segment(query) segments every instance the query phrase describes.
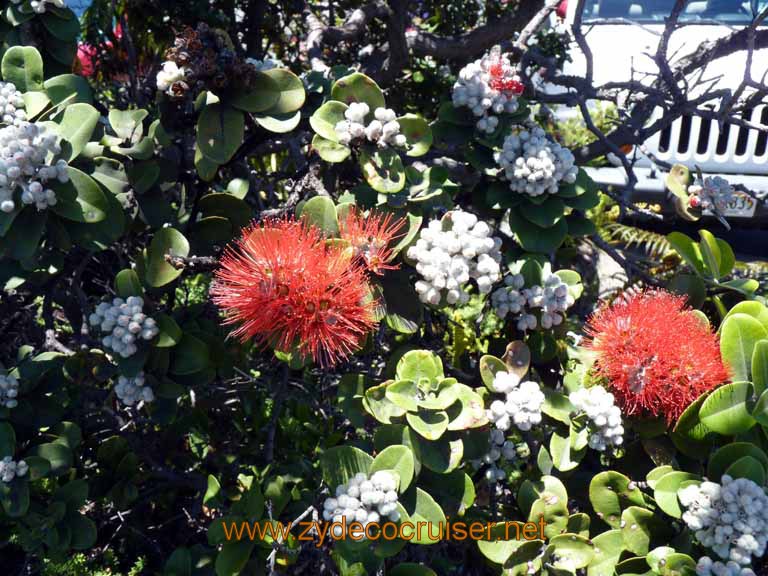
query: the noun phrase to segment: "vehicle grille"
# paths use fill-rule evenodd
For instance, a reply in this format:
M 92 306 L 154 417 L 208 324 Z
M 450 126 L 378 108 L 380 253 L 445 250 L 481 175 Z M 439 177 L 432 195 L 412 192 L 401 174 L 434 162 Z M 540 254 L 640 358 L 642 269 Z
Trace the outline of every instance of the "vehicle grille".
M 705 172 L 756 174 L 768 174 L 768 133 L 725 123 L 722 132 L 716 121 L 688 116 L 683 116 L 675 121 L 671 126 L 656 134 L 646 142 L 646 148 L 660 160 L 671 163 L 682 163 L 692 166 L 697 165 Z M 768 105 L 761 105 L 743 112 L 743 117 L 750 120 L 753 124 L 768 126 Z

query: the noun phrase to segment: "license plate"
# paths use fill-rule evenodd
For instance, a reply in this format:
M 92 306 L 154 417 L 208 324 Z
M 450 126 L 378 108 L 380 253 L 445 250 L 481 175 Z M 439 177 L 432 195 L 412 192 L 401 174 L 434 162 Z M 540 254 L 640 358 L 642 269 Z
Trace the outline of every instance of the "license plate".
M 729 201 L 726 206 L 723 212 L 723 216 L 735 218 L 752 218 L 755 214 L 757 206 L 757 201 L 746 194 L 737 191 Z M 710 215 L 712 215 L 711 211 L 707 210 L 704 212 Z

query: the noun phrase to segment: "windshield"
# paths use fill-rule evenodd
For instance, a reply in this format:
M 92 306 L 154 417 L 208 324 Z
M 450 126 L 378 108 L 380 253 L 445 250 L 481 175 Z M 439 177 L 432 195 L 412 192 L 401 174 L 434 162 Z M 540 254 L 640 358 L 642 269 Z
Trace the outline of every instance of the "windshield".
M 621 19 L 635 22 L 663 24 L 665 18 L 669 16 L 675 4 L 675 0 L 586 0 L 584 9 L 583 22 L 598 23 L 602 20 L 610 20 Z M 681 22 L 709 24 L 728 24 L 745 25 L 751 22 L 756 15 L 768 5 L 768 0 L 693 0 L 688 2 L 680 18 Z

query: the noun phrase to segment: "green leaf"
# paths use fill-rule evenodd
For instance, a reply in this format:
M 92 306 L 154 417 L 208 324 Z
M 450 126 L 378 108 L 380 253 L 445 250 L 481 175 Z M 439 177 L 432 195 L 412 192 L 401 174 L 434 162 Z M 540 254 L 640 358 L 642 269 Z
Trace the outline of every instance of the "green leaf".
M 735 435 L 745 432 L 754 426 L 755 422 L 750 413 L 749 404 L 752 400 L 753 392 L 752 384 L 748 382 L 735 382 L 716 389 L 706 398 L 701 407 L 699 414 L 702 423 L 715 432 L 724 435 Z
M 415 382 L 425 379 L 432 383 L 444 377 L 443 366 L 440 357 L 431 351 L 427 350 L 412 350 L 405 353 L 398 362 L 396 372 L 398 380 L 411 380 Z
M 180 342 L 183 336 L 181 329 L 173 318 L 166 314 L 156 314 L 155 318 L 159 331 L 158 335 L 154 343 L 155 347 L 162 348 L 175 346 Z
M 397 193 L 405 187 L 405 170 L 400 156 L 391 148 L 376 150 L 372 152 L 365 148 L 361 150 L 359 162 L 365 178 L 368 183 L 374 190 L 386 194 Z
M 763 394 L 768 388 L 768 340 L 760 340 L 754 344 L 751 365 L 751 371 L 752 381 L 757 395 Z
M 244 135 L 244 118 L 242 112 L 219 103 L 206 105 L 198 118 L 196 139 L 197 145 L 204 156 L 217 164 L 226 164 L 234 155 L 242 144 Z
M 276 133 L 286 133 L 291 131 L 297 127 L 301 119 L 301 110 L 292 113 L 280 114 L 259 114 L 252 116 L 258 125 L 267 130 Z
M 702 254 L 698 244 L 689 237 L 682 233 L 678 232 L 673 232 L 667 235 L 667 240 L 686 262 L 690 266 L 701 276 L 705 276 L 705 266 Z
M 406 136 L 407 148 L 406 155 L 410 157 L 418 157 L 427 153 L 432 143 L 433 138 L 431 130 L 426 120 L 419 115 L 411 114 L 407 114 L 398 118 L 397 121 L 400 125 L 400 130 L 402 134 Z
M 180 547 L 175 549 L 166 562 L 164 568 L 163 576 L 192 576 L 192 557 L 189 550 L 185 547 Z
M 0 459 L 10 456 L 14 457 L 16 448 L 16 438 L 14 429 L 9 423 L 0 421 Z
M 436 440 L 440 438 L 447 429 L 449 421 L 448 416 L 444 411 L 426 411 L 422 410 L 416 413 L 409 412 L 405 415 L 408 423 L 417 433 L 428 440 Z
M 41 457 L 35 456 L 27 456 L 23 459 L 27 464 L 29 468 L 28 476 L 31 481 L 37 480 L 46 476 L 50 471 L 51 466 L 49 461 Z
M 97 537 L 97 526 L 92 520 L 80 513 L 75 513 L 68 518 L 68 525 L 72 535 L 72 539 L 70 543 L 71 548 L 75 550 L 89 550 L 96 543 Z
M 234 195 L 226 193 L 210 193 L 203 196 L 199 202 L 199 209 L 206 216 L 219 216 L 228 219 L 231 224 L 234 231 L 239 231 L 240 229 L 249 225 L 253 215 L 251 207 L 243 200 L 236 198 Z
M 572 470 L 578 466 L 579 462 L 583 456 L 584 450 L 578 451 L 572 450 L 571 441 L 570 437 L 564 437 L 554 432 L 550 439 L 549 450 L 554 464 L 557 469 L 561 471 L 567 471 Z
M 157 231 L 151 242 L 149 247 L 145 275 L 147 284 L 154 288 L 165 286 L 180 276 L 183 271 L 173 267 L 166 259 L 166 255 L 170 255 L 186 257 L 189 253 L 189 243 L 181 232 L 172 228 L 163 228 Z
M 758 398 L 758 400 L 753 410 L 752 415 L 755 420 L 764 427 L 768 427 L 768 389 L 762 391 L 762 394 Z
M 201 340 L 185 332 L 173 350 L 170 368 L 170 373 L 178 375 L 184 375 L 198 373 L 205 369 L 209 363 L 209 349 L 207 344 Z
M 365 102 L 369 107 L 371 116 L 377 107 L 385 107 L 385 101 L 383 93 L 376 83 L 370 78 L 360 73 L 353 73 L 338 80 L 334 84 L 331 90 L 331 99 L 349 104 L 353 102 Z
M 413 563 L 401 563 L 386 572 L 391 576 L 438 576 L 435 571 L 421 564 Z
M 31 46 L 13 46 L 5 51 L 0 66 L 3 78 L 7 82 L 13 83 L 20 92 L 24 92 L 43 89 L 43 62 L 40 54 L 37 49 Z
M 733 442 L 720 448 L 710 456 L 707 469 L 707 476 L 714 481 L 719 482 L 723 474 L 725 474 L 727 469 L 739 460 L 747 456 L 756 460 L 764 467 L 768 470 L 768 455 L 757 446 L 749 442 Z
M 290 114 L 295 112 L 301 108 L 305 100 L 305 93 L 303 85 L 300 79 L 289 70 L 281 68 L 275 68 L 262 73 L 271 79 L 275 84 L 279 92 L 279 97 L 276 103 L 264 112 L 269 115 L 275 115 Z M 253 112 L 259 112 L 259 110 L 250 110 Z
M 374 460 L 371 456 L 359 449 L 351 446 L 338 446 L 326 450 L 320 457 L 320 462 L 323 479 L 333 492 L 339 486 L 343 484 L 347 484 L 352 477 L 361 472 L 368 474 Z
M 587 576 L 613 576 L 615 567 L 619 560 L 624 548 L 623 536 L 621 530 L 613 529 L 599 534 L 592 539 L 594 546 L 594 557 L 587 569 Z
M 641 491 L 629 478 L 619 472 L 611 471 L 599 472 L 591 481 L 589 488 L 589 499 L 599 518 L 612 528 L 620 528 L 622 511 L 629 506 L 644 506 L 645 502 Z
M 70 178 L 68 182 L 57 182 L 51 185 L 57 195 L 57 202 L 51 209 L 57 214 L 69 220 L 91 224 L 99 222 L 105 219 L 110 208 L 105 194 L 93 178 L 70 165 L 67 169 Z
M 691 480 L 699 479 L 697 475 L 691 473 L 679 471 L 672 471 L 660 478 L 657 482 L 654 491 L 654 498 L 659 506 L 664 512 L 673 517 L 678 519 L 682 517 L 682 511 L 678 502 L 677 493 L 680 488 L 682 483 Z
M 118 296 L 125 299 L 131 296 L 143 296 L 143 290 L 137 273 L 132 269 L 123 269 L 115 276 L 115 290 Z
M 486 414 L 482 397 L 476 393 L 473 389 L 466 385 L 457 383 L 451 387 L 458 401 L 447 409 L 450 420 L 447 430 L 454 431 L 459 431 L 486 425 L 488 421 Z
M 730 274 L 735 263 L 735 257 L 729 245 L 721 240 L 718 239 L 707 230 L 703 229 L 698 231 L 702 241 L 699 244 L 701 253 L 709 275 L 715 279 L 721 278 Z
M 751 480 L 759 486 L 764 486 L 766 482 L 766 468 L 756 459 L 750 456 L 744 456 L 735 462 L 726 470 L 726 474 L 734 478 L 746 478 Z
M 144 131 L 143 126 L 143 120 L 148 116 L 148 112 L 142 109 L 126 110 L 121 110 L 111 109 L 108 114 L 108 119 L 111 127 L 117 136 L 123 141 L 127 141 L 131 143 L 135 143 L 139 141 L 143 135 Z
M 401 334 L 413 334 L 417 332 L 423 321 L 424 309 L 412 284 L 409 280 L 409 273 L 404 270 L 391 270 L 380 279 L 386 308 L 385 320 L 388 327 Z
M 483 355 L 479 361 L 479 368 L 482 381 L 488 390 L 495 393 L 496 391 L 493 387 L 493 382 L 496 374 L 500 372 L 507 372 L 509 367 L 499 358 L 489 355 Z
M 415 507 L 411 509 L 406 505 L 406 510 L 410 517 L 410 522 L 415 526 L 419 526 L 419 522 L 424 523 L 420 534 L 413 531 L 413 538 L 409 540 L 415 544 L 429 545 L 438 543 L 440 539 L 433 539 L 429 537 L 430 527 L 430 523 L 432 525 L 431 530 L 433 536 L 440 532 L 440 527 L 445 525 L 446 519 L 443 510 L 427 492 L 417 487 L 415 490 Z M 404 528 L 404 532 L 407 538 L 409 534 Z
M 414 473 L 414 455 L 409 447 L 402 445 L 391 445 L 380 452 L 374 459 L 368 472 L 370 476 L 377 471 L 386 470 L 394 471 L 398 474 L 399 478 L 398 492 L 402 493 L 410 486 Z
M 760 340 L 768 338 L 768 330 L 757 320 L 753 317 L 745 314 L 737 313 L 726 318 L 721 327 L 720 345 L 723 359 L 730 370 L 733 380 L 738 381 L 749 381 L 751 377 L 751 365 L 753 353 L 756 343 Z
M 391 418 L 398 418 L 404 415 L 406 411 L 396 405 L 386 398 L 386 389 L 390 383 L 385 383 L 381 385 L 368 388 L 365 392 L 363 400 L 363 407 L 377 420 L 385 424 L 391 423 Z
M 277 80 L 270 75 L 260 72 L 256 72 L 252 77 L 252 81 L 251 85 L 247 87 L 243 87 L 236 91 L 228 101 L 234 107 L 244 111 L 254 113 L 263 112 L 268 110 L 277 104 L 281 97 L 280 90 Z
M 60 443 L 48 443 L 39 445 L 32 449 L 31 454 L 48 460 L 51 466 L 51 473 L 54 475 L 60 475 L 66 473 L 72 465 L 73 457 L 71 450 L 66 446 Z
M 43 92 L 26 92 L 23 96 L 25 112 L 26 112 L 27 119 L 33 119 L 49 106 L 51 102 L 49 98 Z
M 565 569 L 570 571 L 572 567 L 578 569 L 586 568 L 591 562 L 594 557 L 594 547 L 591 541 L 586 537 L 580 535 L 567 533 L 558 535 L 551 539 L 545 553 L 544 562 L 551 565 L 556 569 Z
M 768 330 L 768 308 L 761 302 L 754 300 L 745 300 L 734 305 L 728 312 L 723 320 L 724 320 L 736 314 L 744 314 L 751 316 L 757 320 Z
M 71 161 L 78 157 L 91 138 L 99 119 L 99 113 L 94 107 L 86 103 L 76 103 L 66 107 L 60 124 L 58 130 L 60 135 L 70 144 L 71 148 L 68 152 L 64 149 L 62 155 L 66 161 Z
M 250 185 L 248 180 L 243 178 L 234 178 L 228 183 L 227 188 L 227 192 L 231 194 L 237 198 L 241 200 L 245 199 L 248 193 Z
M 87 80 L 80 75 L 70 74 L 62 74 L 48 79 L 44 83 L 44 89 L 53 104 L 56 105 L 66 100 L 72 103 L 91 103 L 93 99 L 92 90 Z
M 0 504 L 7 515 L 12 518 L 18 518 L 26 515 L 29 508 L 30 497 L 29 492 L 29 485 L 26 479 L 17 477 L 9 483 L 0 482 Z
M 238 541 L 226 541 L 216 558 L 215 566 L 216 576 L 235 576 L 241 573 L 247 563 L 257 542 L 246 539 Z
M 483 538 L 477 541 L 478 548 L 483 555 L 494 563 L 503 565 L 509 558 L 524 542 L 518 535 L 523 533 L 524 524 L 520 522 L 507 521 L 495 523 L 490 530 L 490 538 L 486 540 L 483 533 Z
M 561 199 L 555 196 L 549 196 L 543 203 L 539 204 L 530 203 L 524 204 L 518 208 L 519 212 L 525 218 L 536 225 L 543 228 L 549 228 L 555 225 L 558 221 L 564 217 L 565 205 Z
M 324 138 L 316 134 L 313 138 L 311 146 L 324 161 L 332 163 L 340 163 L 347 159 L 351 153 L 351 149 L 347 146 L 332 141 Z
M 332 199 L 327 196 L 316 196 L 309 199 L 302 207 L 298 215 L 303 218 L 310 224 L 315 226 L 331 237 L 338 237 L 339 233 L 339 227 L 337 213 L 335 205 Z
M 207 480 L 207 488 L 203 498 L 203 505 L 204 505 L 210 508 L 216 508 L 221 506 L 222 500 L 222 496 L 221 486 L 218 480 L 215 476 L 209 474 Z
M 329 100 L 317 109 L 313 115 L 309 119 L 310 125 L 316 133 L 316 134 L 324 139 L 338 144 L 338 136 L 335 129 L 336 124 L 345 120 L 345 113 L 348 108 L 347 104 L 333 100 Z
M 623 511 L 621 519 L 621 530 L 626 549 L 639 556 L 647 554 L 654 543 L 668 541 L 672 534 L 672 529 L 668 524 L 648 509 L 632 506 Z
M 558 220 L 556 224 L 549 228 L 543 228 L 534 224 L 525 218 L 519 215 L 516 208 L 511 210 L 509 214 L 509 219 L 510 227 L 523 249 L 529 252 L 549 253 L 554 251 L 560 246 L 567 236 L 568 232 L 568 225 L 564 219 Z
M 403 380 L 394 382 L 386 387 L 385 395 L 388 400 L 397 406 L 407 411 L 417 411 L 419 406 L 417 399 L 420 392 L 416 382 L 409 380 Z
M 80 34 L 80 28 L 79 21 L 76 17 L 68 18 L 63 18 L 49 11 L 47 11 L 40 16 L 44 26 L 51 34 L 60 40 L 67 42 L 74 42 Z

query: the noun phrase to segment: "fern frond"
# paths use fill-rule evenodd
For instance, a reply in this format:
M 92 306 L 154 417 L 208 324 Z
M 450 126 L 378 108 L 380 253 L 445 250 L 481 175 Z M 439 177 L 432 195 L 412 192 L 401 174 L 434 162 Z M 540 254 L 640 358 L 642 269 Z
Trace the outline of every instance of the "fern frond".
M 606 222 L 598 229 L 602 237 L 608 242 L 621 244 L 624 248 L 628 249 L 635 247 L 645 253 L 648 257 L 661 260 L 674 251 L 664 235 L 616 222 Z

